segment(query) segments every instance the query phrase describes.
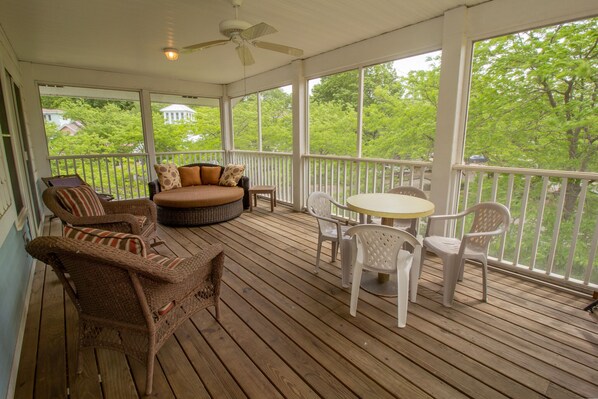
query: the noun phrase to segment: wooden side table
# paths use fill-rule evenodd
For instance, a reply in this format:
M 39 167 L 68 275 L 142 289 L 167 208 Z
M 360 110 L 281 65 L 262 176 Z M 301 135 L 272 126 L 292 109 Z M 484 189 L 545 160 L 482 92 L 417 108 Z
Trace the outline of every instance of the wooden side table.
M 273 212 L 276 205 L 276 187 L 268 185 L 261 185 L 257 186 L 249 187 L 250 202 L 250 212 L 252 212 L 253 206 L 257 206 L 257 194 L 269 194 L 270 198 L 271 212 Z

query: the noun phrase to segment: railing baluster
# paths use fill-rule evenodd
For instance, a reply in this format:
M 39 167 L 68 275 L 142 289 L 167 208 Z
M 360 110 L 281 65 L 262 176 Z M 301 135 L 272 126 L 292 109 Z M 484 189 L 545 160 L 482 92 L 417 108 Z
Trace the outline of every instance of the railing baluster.
M 552 241 L 551 242 L 551 250 L 548 259 L 547 263 L 546 274 L 549 275 L 553 273 L 557 247 L 563 213 L 568 182 L 568 178 L 562 178 L 561 190 L 557 207 L 557 211 L 555 217 L 555 223 Z
M 547 190 L 549 182 L 548 176 L 544 176 L 543 181 L 542 187 L 538 204 L 537 216 L 535 234 L 533 241 L 531 254 L 531 258 L 529 268 L 531 270 L 535 269 L 537 253 L 538 248 L 539 244 L 543 220 L 544 212 Z
M 588 285 L 591 279 L 592 270 L 593 270 L 594 261 L 596 257 L 598 246 L 598 220 L 596 224 L 592 242 L 588 258 L 588 261 L 583 282 L 586 285 Z
M 565 276 L 564 275 L 566 282 L 570 279 L 573 266 L 574 258 L 577 245 L 577 241 L 579 234 L 585 202 L 586 197 L 588 189 L 588 180 L 582 180 L 581 189 L 578 199 L 578 205 L 574 225 L 571 241 L 568 260 L 567 262 Z
M 525 226 L 526 218 L 527 205 L 529 198 L 529 194 L 531 182 L 531 176 L 526 174 L 525 179 L 525 183 L 520 212 L 519 221 L 519 227 L 517 237 L 515 244 L 515 254 L 513 262 L 515 266 L 519 265 L 519 260 L 524 227 Z
M 484 173 L 480 171 L 478 174 L 477 179 L 478 186 L 477 195 L 477 200 L 476 198 L 477 203 L 483 202 L 483 193 L 484 177 Z

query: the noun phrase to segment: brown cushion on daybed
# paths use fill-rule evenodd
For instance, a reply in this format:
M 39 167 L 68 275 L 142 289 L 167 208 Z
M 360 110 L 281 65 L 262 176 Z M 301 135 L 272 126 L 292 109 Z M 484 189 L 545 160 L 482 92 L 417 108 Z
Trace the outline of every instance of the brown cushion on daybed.
M 186 208 L 203 207 L 227 204 L 243 198 L 244 194 L 243 188 L 239 187 L 228 187 L 220 186 L 203 185 L 197 186 L 182 187 L 175 190 L 164 191 L 154 195 L 153 199 L 157 206 L 176 208 Z

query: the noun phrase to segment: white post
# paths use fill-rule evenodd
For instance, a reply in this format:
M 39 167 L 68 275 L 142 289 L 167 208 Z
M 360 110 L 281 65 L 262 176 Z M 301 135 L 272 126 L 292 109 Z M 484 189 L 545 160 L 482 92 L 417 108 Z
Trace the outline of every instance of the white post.
M 221 110 L 221 136 L 222 148 L 224 151 L 223 164 L 225 165 L 234 161 L 230 154 L 234 147 L 233 141 L 232 120 L 231 100 L 228 95 L 226 86 L 223 86 L 223 90 L 224 92 L 221 98 L 220 108 Z
M 437 118 L 437 124 L 432 173 L 431 201 L 435 204 L 435 213 L 440 214 L 452 213 L 458 198 L 459 189 L 458 182 L 451 170 L 453 164 L 461 161 L 463 154 L 466 108 L 471 58 L 471 43 L 467 38 L 467 8 L 463 6 L 447 11 L 444 15 L 443 38 L 440 81 Z M 437 224 L 434 233 L 442 233 L 442 227 Z
M 153 165 L 157 163 L 156 157 L 154 133 L 153 126 L 151 104 L 150 92 L 143 88 L 140 92 L 140 103 L 142 123 L 142 128 L 145 146 L 146 151 L 148 155 L 148 175 L 152 181 L 156 177 Z
M 293 158 L 292 162 L 293 168 L 293 177 L 292 181 L 293 187 L 293 208 L 298 211 L 302 209 L 304 201 L 304 192 L 305 188 L 303 179 L 304 173 L 302 156 L 306 153 L 307 143 L 307 84 L 304 76 L 302 60 L 297 60 L 292 62 L 293 73 L 292 88 L 293 129 Z

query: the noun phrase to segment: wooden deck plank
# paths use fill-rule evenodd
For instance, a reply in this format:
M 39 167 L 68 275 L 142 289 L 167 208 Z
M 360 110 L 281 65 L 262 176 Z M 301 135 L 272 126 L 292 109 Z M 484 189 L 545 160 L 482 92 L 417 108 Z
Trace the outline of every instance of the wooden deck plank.
M 36 377 L 34 394 L 35 398 L 48 398 L 67 397 L 67 374 L 65 333 L 64 326 L 65 322 L 64 307 L 64 292 L 61 284 L 56 274 L 47 265 L 48 269 L 46 276 L 40 325 L 39 345 L 38 349 Z
M 167 379 L 174 393 L 177 398 L 199 399 L 210 398 L 209 393 L 198 375 L 186 356 L 183 350 L 174 336 L 171 336 L 164 344 L 158 353 L 157 357 L 164 370 Z M 206 311 L 201 313 L 205 315 Z
M 330 308 L 324 305 L 329 300 L 321 295 L 329 295 L 325 290 L 321 291 L 296 277 L 288 274 L 278 276 L 282 280 L 273 285 L 290 298 L 296 298 L 295 302 L 323 321 L 328 320 L 327 324 L 348 339 L 352 340 L 354 344 L 359 345 L 368 342 L 367 350 L 376 358 L 410 381 L 427 389 L 432 396 L 441 397 L 444 393 L 453 398 L 459 397 L 460 392 L 449 389 L 443 381 L 432 378 L 421 370 L 417 364 L 411 363 L 399 353 L 393 350 L 393 347 L 379 340 L 371 339 L 370 331 L 364 332 L 345 321 L 348 316 L 348 307 L 343 303 L 334 302 Z M 266 241 L 265 237 L 261 237 L 260 232 L 254 230 L 254 239 Z M 311 302 L 306 301 L 302 294 L 310 294 Z M 344 309 L 339 315 L 330 311 L 335 309 Z M 276 274 L 277 269 L 273 268 L 271 273 Z M 284 255 L 280 251 L 277 255 Z M 277 250 L 271 249 L 274 254 Z M 282 261 L 276 262 L 279 266 Z
M 76 309 L 72 302 L 65 292 L 65 307 L 66 321 L 67 343 L 67 360 L 69 375 L 69 393 L 72 397 L 81 398 L 103 398 L 102 393 L 95 356 L 95 351 L 91 348 L 85 348 L 82 352 L 81 373 L 77 375 L 78 359 L 77 361 L 78 338 L 78 317 Z
M 364 292 L 360 294 L 357 318 L 348 315 L 349 290 L 340 288 L 340 261 L 331 262 L 329 243 L 323 249 L 320 273 L 314 274 L 318 226 L 313 218 L 280 205 L 273 214 L 260 207 L 231 221 L 211 226 L 185 228 L 159 227 L 158 232 L 167 244 L 151 250 L 166 256 L 188 256 L 213 243 L 223 243 L 227 256 L 222 286 L 221 321 L 215 321 L 213 310 L 199 312 L 192 320 L 182 325 L 157 355 L 153 389 L 160 398 L 207 397 L 216 398 L 405 397 L 470 398 L 539 397 L 561 398 L 598 397 L 598 382 L 594 379 L 598 363 L 598 339 L 597 320 L 579 309 L 588 302 L 584 298 L 492 269 L 488 276 L 490 303 L 481 302 L 481 268 L 468 264 L 463 282 L 458 283 L 453 308 L 442 307 L 442 266 L 438 258 L 429 255 L 419 286 L 417 303 L 410 303 L 406 329 L 396 328 L 396 299 L 383 298 Z M 41 265 L 36 266 L 15 398 L 64 397 L 67 387 L 72 397 L 140 397 L 145 387 L 145 365 L 116 352 L 84 349 L 83 376 L 74 376 L 76 315 L 72 304 L 65 298 L 52 270 Z M 46 233 L 60 234 L 60 225 L 47 222 Z M 49 342 L 55 342 L 54 352 L 49 352 Z
M 280 392 L 256 366 L 240 347 L 236 344 L 227 331 L 214 319 L 204 314 L 197 314 L 191 318 L 193 322 L 212 349 L 224 363 L 228 364 L 228 370 L 248 397 L 257 399 L 262 398 L 283 398 Z
M 184 322 L 175 334 L 178 341 L 195 369 L 196 372 L 201 378 L 208 391 L 213 398 L 243 399 L 247 397 L 241 388 L 230 374 L 225 366 L 211 349 L 206 341 L 194 325 L 190 322 Z
M 41 313 L 43 293 L 45 282 L 45 276 L 48 269 L 41 261 L 36 261 L 35 266 L 30 297 L 25 329 L 22 344 L 22 350 L 16 384 L 14 397 L 17 399 L 27 399 L 32 398 L 34 394 L 35 382 L 36 364 L 40 326 L 39 322 Z M 43 235 L 49 235 L 50 231 L 50 223 L 44 223 Z
M 98 364 L 103 392 L 106 399 L 119 398 L 138 398 L 139 396 L 129 368 L 126 356 L 123 353 L 106 349 L 95 349 Z
M 533 393 L 526 388 L 513 385 L 511 381 L 505 380 L 503 385 L 503 389 L 507 389 L 505 390 L 510 391 L 516 390 L 514 392 L 520 395 L 524 394 L 529 395 Z M 381 299 L 375 296 L 362 292 L 361 296 L 366 297 L 370 297 L 374 302 L 374 307 L 376 307 L 376 303 L 378 303 L 377 307 L 382 305 L 378 304 L 380 303 Z M 260 237 L 258 232 L 254 231 L 253 236 L 259 239 L 263 242 L 271 241 L 264 237 Z M 499 379 L 497 374 L 492 380 L 495 384 L 501 381 L 501 377 Z M 391 310 L 393 317 L 396 312 L 395 307 Z M 256 245 L 253 245 L 254 251 L 259 251 L 259 248 L 256 247 Z M 348 303 L 349 296 L 341 303 Z M 283 265 L 283 262 L 277 262 L 279 266 Z M 475 369 L 479 368 L 480 364 L 473 367 Z M 424 328 L 420 330 L 425 333 L 426 329 Z M 408 325 L 412 324 L 409 320 Z M 246 234 L 242 235 L 246 237 Z M 450 340 L 448 343 L 451 344 Z M 267 245 L 266 243 L 262 245 Z M 326 291 L 326 288 L 323 289 Z M 395 321 L 393 324 L 397 322 Z M 385 323 L 388 324 L 388 322 Z

